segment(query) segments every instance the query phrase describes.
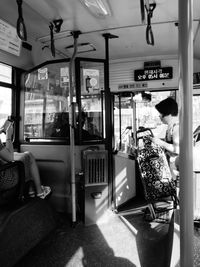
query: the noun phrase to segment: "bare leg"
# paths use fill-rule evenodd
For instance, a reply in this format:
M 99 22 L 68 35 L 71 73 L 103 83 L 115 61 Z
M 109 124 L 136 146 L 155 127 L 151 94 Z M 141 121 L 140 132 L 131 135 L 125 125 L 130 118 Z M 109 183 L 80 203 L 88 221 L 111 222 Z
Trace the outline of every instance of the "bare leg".
M 29 165 L 30 171 L 30 176 L 33 181 L 34 181 L 37 193 L 38 194 L 42 193 L 41 183 L 40 178 L 39 170 L 35 159 L 32 154 L 33 153 L 27 152 L 24 153 L 27 154 L 28 154 L 30 161 L 30 167 Z
M 24 163 L 25 171 L 25 176 L 26 180 L 33 180 L 34 183 L 36 188 L 37 194 L 43 193 L 42 192 L 41 184 L 40 180 L 40 176 L 37 164 L 34 157 L 31 152 L 25 151 L 27 152 L 22 153 L 14 152 L 14 160 L 18 160 L 23 162 Z
M 23 153 L 20 153 L 14 152 L 14 160 L 18 160 L 23 162 L 24 163 L 25 171 L 25 176 L 26 180 L 32 180 L 34 183 L 37 194 L 38 197 L 43 198 L 44 198 L 51 193 L 51 188 L 48 186 L 42 186 L 41 184 L 39 170 L 35 159 L 31 152 L 27 151 Z M 33 188 L 30 188 L 30 192 L 29 192 L 30 194 L 32 190 L 33 192 Z

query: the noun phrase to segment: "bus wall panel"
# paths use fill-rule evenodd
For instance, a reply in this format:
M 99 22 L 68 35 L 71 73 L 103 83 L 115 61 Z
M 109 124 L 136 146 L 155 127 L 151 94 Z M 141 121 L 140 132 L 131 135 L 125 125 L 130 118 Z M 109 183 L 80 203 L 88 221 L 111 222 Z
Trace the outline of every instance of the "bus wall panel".
M 115 172 L 114 187 L 114 193 L 115 203 L 116 207 L 118 207 L 126 202 L 136 196 L 136 179 L 135 164 L 135 160 L 130 159 L 127 157 L 118 155 L 114 155 L 114 168 Z
M 70 150 L 69 146 L 59 145 L 40 145 L 42 144 L 34 145 L 21 145 L 21 151 L 30 151 L 34 156 L 38 165 L 40 173 L 42 184 L 49 185 L 52 189 L 52 193 L 49 199 L 49 201 L 57 211 L 61 212 L 65 212 L 69 213 L 71 205 L 70 186 L 71 173 L 70 164 Z
M 57 211 L 62 212 L 71 213 L 72 202 L 71 201 L 71 166 L 70 145 L 55 145 L 29 144 L 22 144 L 20 150 L 22 152 L 26 151 L 30 151 L 34 156 L 38 165 L 40 173 L 42 184 L 49 185 L 52 189 L 52 193 L 49 199 L 49 201 L 52 205 Z M 88 145 L 83 146 L 75 146 L 75 152 L 74 150 L 75 160 L 75 178 L 77 179 L 77 183 L 83 183 L 79 178 L 84 179 L 84 175 L 78 175 L 83 171 L 82 164 L 82 151 L 92 146 Z M 103 145 L 98 145 L 99 149 L 105 149 Z M 79 198 L 79 196 L 76 197 Z

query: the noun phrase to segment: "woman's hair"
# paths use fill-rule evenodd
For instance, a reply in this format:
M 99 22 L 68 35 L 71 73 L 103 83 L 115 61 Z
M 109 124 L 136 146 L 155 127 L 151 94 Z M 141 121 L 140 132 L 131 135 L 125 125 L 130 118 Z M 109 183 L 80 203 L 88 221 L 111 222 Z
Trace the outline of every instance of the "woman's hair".
M 177 103 L 173 98 L 169 97 L 156 104 L 155 107 L 158 111 L 160 113 L 164 116 L 170 115 L 175 116 L 179 115 L 178 114 L 178 105 Z

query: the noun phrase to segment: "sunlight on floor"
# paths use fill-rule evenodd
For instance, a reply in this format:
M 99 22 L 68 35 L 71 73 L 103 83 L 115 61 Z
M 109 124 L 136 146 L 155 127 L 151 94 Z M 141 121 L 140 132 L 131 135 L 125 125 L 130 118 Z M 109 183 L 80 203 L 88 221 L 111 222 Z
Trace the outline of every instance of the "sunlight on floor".
M 137 231 L 133 226 L 131 227 L 126 219 L 122 220 L 115 214 L 111 211 L 108 211 L 98 222 L 98 227 L 104 237 L 104 238 L 108 245 L 113 251 L 115 257 L 126 258 L 138 267 L 141 266 L 138 254 L 138 250 L 136 240 Z M 127 246 L 128 243 L 128 248 Z
M 172 253 L 171 262 L 171 266 L 169 267 L 176 267 L 180 260 L 180 228 L 178 224 L 174 223 L 174 229 L 173 242 Z
M 85 266 L 84 263 L 84 254 L 83 249 L 81 246 L 74 254 L 65 266 L 65 267 L 72 266 Z

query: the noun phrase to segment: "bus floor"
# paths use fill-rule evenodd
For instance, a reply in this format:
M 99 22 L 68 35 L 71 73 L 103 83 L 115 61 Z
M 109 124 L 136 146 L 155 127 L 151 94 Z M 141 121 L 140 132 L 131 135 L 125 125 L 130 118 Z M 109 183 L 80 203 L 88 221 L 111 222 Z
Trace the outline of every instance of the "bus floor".
M 139 213 L 123 214 L 122 212 L 116 213 L 108 209 L 97 224 L 85 226 L 83 222 L 77 223 L 75 227 L 71 227 L 70 218 L 64 214 L 58 214 L 59 219 L 57 228 L 29 253 L 22 259 L 18 263 L 15 267 L 77 267 L 81 266 L 96 267 L 128 266 L 137 267 L 178 267 L 180 254 L 179 247 L 179 226 L 176 221 L 177 215 L 173 210 L 168 213 L 168 222 L 153 222 L 145 221 L 143 214 Z M 200 234 L 196 228 L 194 231 L 195 252 L 194 259 L 194 266 L 200 266 L 200 255 L 197 254 L 200 250 Z

